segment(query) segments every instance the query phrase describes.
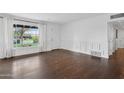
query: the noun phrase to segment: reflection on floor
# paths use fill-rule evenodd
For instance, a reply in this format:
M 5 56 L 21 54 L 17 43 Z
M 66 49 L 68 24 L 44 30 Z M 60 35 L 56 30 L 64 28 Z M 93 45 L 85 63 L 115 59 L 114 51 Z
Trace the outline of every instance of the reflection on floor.
M 41 53 L 33 55 L 23 56 L 9 59 L 1 60 L 0 61 L 0 78 L 7 78 L 11 79 L 12 78 L 19 78 L 23 79 L 24 78 L 30 79 L 34 78 L 35 79 L 90 79 L 102 79 L 106 78 L 107 79 L 124 78 L 124 49 L 118 49 L 118 51 L 111 56 L 110 59 L 98 58 L 97 58 L 87 55 L 79 53 L 72 52 L 65 50 L 56 50 L 49 52 L 45 53 Z

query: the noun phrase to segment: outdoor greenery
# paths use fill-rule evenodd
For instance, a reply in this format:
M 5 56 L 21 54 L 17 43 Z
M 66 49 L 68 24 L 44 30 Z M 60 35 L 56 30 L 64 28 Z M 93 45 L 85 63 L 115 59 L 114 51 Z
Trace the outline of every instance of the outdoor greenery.
M 34 31 L 38 31 L 38 29 L 33 29 L 29 28 L 19 27 L 17 28 L 16 26 L 14 33 L 14 47 L 37 47 L 38 45 L 39 39 L 39 35 L 34 33 L 36 32 Z

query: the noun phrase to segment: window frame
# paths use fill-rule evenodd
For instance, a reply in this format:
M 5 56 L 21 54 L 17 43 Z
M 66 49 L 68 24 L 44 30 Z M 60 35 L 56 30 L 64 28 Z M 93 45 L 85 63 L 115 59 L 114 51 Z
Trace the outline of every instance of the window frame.
M 38 48 L 40 46 L 40 31 L 39 28 L 37 24 L 32 24 L 32 23 L 31 24 L 26 22 L 26 24 L 25 24 L 25 22 L 19 22 L 19 23 L 18 22 L 15 22 L 13 23 L 13 47 L 14 49 L 27 49 L 27 48 Z M 21 46 L 21 47 L 17 47 L 17 44 L 16 44 L 16 46 L 14 46 L 14 33 L 15 33 L 14 23 L 16 25 L 16 24 L 20 24 L 20 25 L 28 25 L 28 26 L 32 26 L 32 27 L 34 26 L 38 28 L 38 38 L 39 38 L 38 43 L 37 43 L 37 46 L 34 47 L 34 46 L 26 46 L 26 47 Z M 17 42 L 16 43 L 17 43 Z

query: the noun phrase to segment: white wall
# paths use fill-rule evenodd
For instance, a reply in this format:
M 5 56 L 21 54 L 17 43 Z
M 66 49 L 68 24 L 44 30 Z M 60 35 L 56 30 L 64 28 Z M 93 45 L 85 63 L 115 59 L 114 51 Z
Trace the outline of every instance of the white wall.
M 114 27 L 113 26 L 112 22 L 109 22 L 108 25 L 108 54 L 111 55 L 114 53 L 117 48 L 116 49 L 117 45 L 116 47 L 116 40 L 117 42 L 116 37 L 116 31 Z
M 46 45 L 47 51 L 55 49 L 58 49 L 60 46 L 60 25 L 58 24 L 52 23 L 48 23 L 47 26 L 47 47 Z
M 101 51 L 102 55 L 102 57 L 108 58 L 108 48 L 107 31 L 107 21 L 109 20 L 109 16 L 107 15 L 102 15 L 98 16 L 90 18 L 84 20 L 80 20 L 73 22 L 65 24 L 62 26 L 61 27 L 61 48 L 70 50 L 75 51 L 81 52 L 83 53 L 90 54 L 91 50 Z
M 124 48 L 124 30 L 120 29 L 119 28 L 118 33 L 117 46 L 119 48 Z

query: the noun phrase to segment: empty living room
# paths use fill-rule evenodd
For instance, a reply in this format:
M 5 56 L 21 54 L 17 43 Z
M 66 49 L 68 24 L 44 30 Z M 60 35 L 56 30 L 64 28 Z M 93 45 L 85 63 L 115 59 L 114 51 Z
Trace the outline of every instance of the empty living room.
M 117 79 L 124 78 L 124 61 L 123 63 L 124 57 L 124 13 L 1 13 L 0 16 L 0 78 L 3 79 Z
M 124 81 L 124 5 L 123 0 L 59 0 L 1 0 L 0 5 L 0 93 L 124 93 L 124 87 L 123 89 Z

